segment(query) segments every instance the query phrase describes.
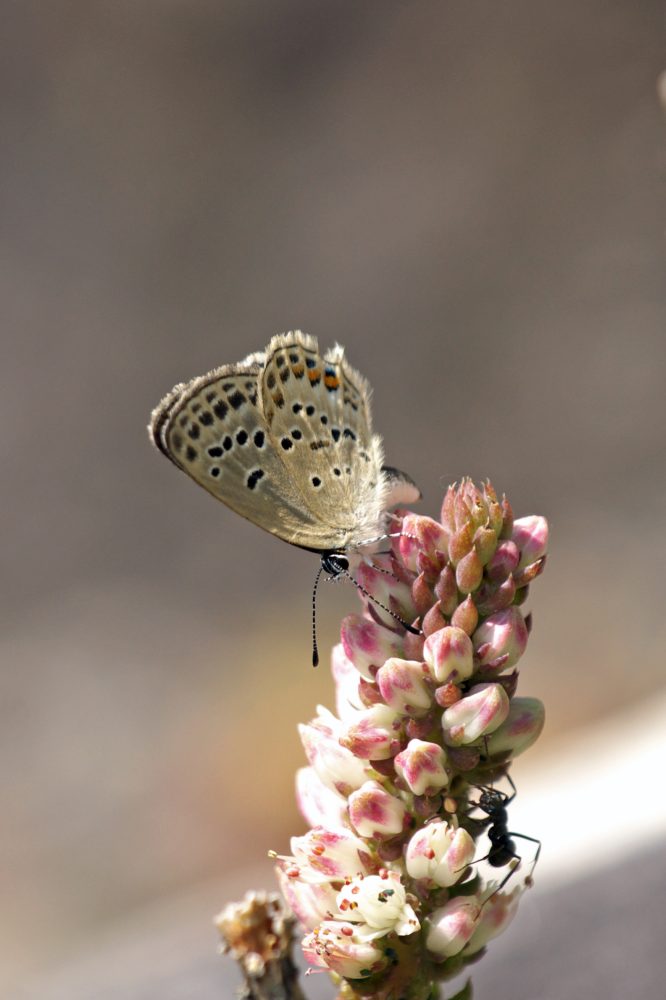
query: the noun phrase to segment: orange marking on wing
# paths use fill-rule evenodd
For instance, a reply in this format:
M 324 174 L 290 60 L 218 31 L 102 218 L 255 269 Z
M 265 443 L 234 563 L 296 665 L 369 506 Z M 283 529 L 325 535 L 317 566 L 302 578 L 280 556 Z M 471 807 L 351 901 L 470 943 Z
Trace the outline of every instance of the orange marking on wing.
M 321 371 L 316 368 L 308 370 L 308 376 L 311 383 L 315 384 L 321 380 Z
M 340 384 L 338 377 L 335 375 L 326 375 L 324 380 L 325 382 L 325 386 L 330 389 L 337 389 Z

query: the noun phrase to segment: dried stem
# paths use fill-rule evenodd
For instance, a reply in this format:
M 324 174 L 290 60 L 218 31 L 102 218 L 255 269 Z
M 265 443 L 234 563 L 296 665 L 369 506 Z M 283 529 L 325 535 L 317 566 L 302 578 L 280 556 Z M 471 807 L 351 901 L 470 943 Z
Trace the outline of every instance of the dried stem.
M 223 942 L 222 950 L 231 954 L 240 966 L 245 980 L 240 994 L 241 1000 L 306 1000 L 297 981 L 298 973 L 291 956 L 295 920 L 277 893 L 248 892 L 243 901 L 231 903 L 216 917 L 215 922 Z

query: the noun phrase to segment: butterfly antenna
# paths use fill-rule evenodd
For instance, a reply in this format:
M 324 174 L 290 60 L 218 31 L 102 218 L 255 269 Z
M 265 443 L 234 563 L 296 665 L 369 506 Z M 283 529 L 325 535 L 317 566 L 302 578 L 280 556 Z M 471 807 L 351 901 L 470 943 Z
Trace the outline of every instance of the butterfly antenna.
M 356 587 L 361 593 L 391 616 L 395 620 L 403 626 L 410 633 L 416 635 L 422 635 L 421 630 L 414 627 L 406 622 L 396 613 L 377 599 L 360 583 L 359 583 L 349 571 L 341 567 L 339 571 L 342 575 L 346 576 Z
M 324 567 L 320 565 L 315 578 L 312 595 L 312 666 L 317 667 L 319 663 L 318 647 L 316 633 L 316 598 L 318 585 Z

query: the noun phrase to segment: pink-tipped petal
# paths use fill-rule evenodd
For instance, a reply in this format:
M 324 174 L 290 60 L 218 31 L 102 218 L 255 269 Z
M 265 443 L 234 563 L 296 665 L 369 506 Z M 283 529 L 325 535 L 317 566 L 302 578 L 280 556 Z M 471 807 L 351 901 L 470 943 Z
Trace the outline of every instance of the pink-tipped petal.
M 461 896 L 451 900 L 444 906 L 433 910 L 426 923 L 426 947 L 433 954 L 443 959 L 459 954 L 471 938 L 479 922 L 481 914 L 481 905 L 475 896 Z
M 509 699 L 501 684 L 485 683 L 473 687 L 466 696 L 443 712 L 442 721 L 445 743 L 452 746 L 467 745 L 473 743 L 481 737 L 494 732 L 508 716 L 510 704 Z
M 395 766 L 396 772 L 415 795 L 432 795 L 449 784 L 449 775 L 446 769 L 446 757 L 443 748 L 437 744 L 419 739 L 411 739 L 406 748 L 395 757 Z
M 536 515 L 530 515 L 514 521 L 511 539 L 516 545 L 520 552 L 519 569 L 539 560 L 546 553 L 548 544 L 548 523 L 544 517 Z
M 376 839 L 389 838 L 403 832 L 407 809 L 402 801 L 389 793 L 378 782 L 370 780 L 349 796 L 349 814 L 353 827 L 361 837 Z
M 340 743 L 357 757 L 369 760 L 383 760 L 393 757 L 400 749 L 400 739 L 401 719 L 393 709 L 383 704 L 377 704 L 357 714 L 353 720 L 344 726 L 340 736 Z
M 433 698 L 425 676 L 423 663 L 395 658 L 389 658 L 377 673 L 377 684 L 384 700 L 395 712 L 405 715 L 422 715 L 429 711 L 433 703 Z
M 499 671 L 508 669 L 516 664 L 524 652 L 527 645 L 528 633 L 524 618 L 518 608 L 511 607 L 491 615 L 477 628 L 472 637 L 474 646 L 482 666 L 491 666 Z
M 359 615 L 351 614 L 343 620 L 341 628 L 341 642 L 348 661 L 367 679 L 372 679 L 371 666 L 379 667 L 389 656 L 402 656 L 403 638 L 390 629 Z
M 451 826 L 443 820 L 436 820 L 423 827 L 412 836 L 406 849 L 405 862 L 408 874 L 414 879 L 442 887 L 452 886 L 462 878 L 467 867 L 474 860 L 475 844 L 468 831 Z
M 459 683 L 471 676 L 474 668 L 473 659 L 474 650 L 471 639 L 462 629 L 452 626 L 440 629 L 428 636 L 424 644 L 423 656 L 430 669 L 431 676 L 439 684 L 445 684 L 450 682 Z

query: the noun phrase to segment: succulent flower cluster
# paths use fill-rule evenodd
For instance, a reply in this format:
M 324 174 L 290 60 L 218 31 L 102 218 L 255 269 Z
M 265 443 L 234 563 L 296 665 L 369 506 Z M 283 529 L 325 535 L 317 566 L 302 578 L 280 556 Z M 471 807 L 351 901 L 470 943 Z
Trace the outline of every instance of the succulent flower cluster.
M 514 520 L 509 502 L 498 499 L 489 482 L 478 488 L 466 479 L 446 492 L 440 522 L 408 511 L 397 511 L 391 553 L 361 564 L 354 573 L 359 584 L 374 600 L 365 599 L 363 615 L 350 614 L 342 623 L 340 644 L 333 649 L 332 670 L 336 686 L 337 716 L 320 707 L 316 718 L 300 730 L 309 765 L 297 775 L 298 806 L 312 829 L 291 841 L 291 856 L 278 858 L 278 875 L 284 895 L 306 931 L 302 944 L 309 963 L 329 970 L 340 987 L 339 998 L 426 1000 L 438 996 L 438 985 L 479 956 L 487 941 L 508 926 L 528 878 L 510 877 L 504 892 L 496 890 L 508 868 L 487 882 L 474 862 L 478 838 L 490 821 L 475 808 L 480 788 L 502 780 L 513 757 L 527 749 L 541 733 L 545 710 L 537 699 L 516 696 L 517 663 L 526 649 L 531 619 L 520 611 L 530 583 L 545 566 L 547 522 L 537 515 Z M 420 629 L 421 634 L 408 633 L 395 617 Z

